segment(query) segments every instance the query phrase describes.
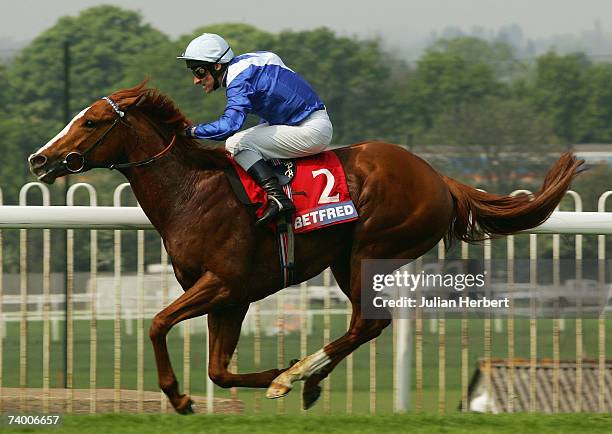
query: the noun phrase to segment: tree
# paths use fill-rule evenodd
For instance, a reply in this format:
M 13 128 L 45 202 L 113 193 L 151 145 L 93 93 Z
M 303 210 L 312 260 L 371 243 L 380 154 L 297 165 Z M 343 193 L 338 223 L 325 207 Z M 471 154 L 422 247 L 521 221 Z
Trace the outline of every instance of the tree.
M 0 64 L 0 114 L 4 116 L 8 112 L 10 104 L 12 100 L 12 90 L 8 83 L 7 71 L 5 66 Z
M 0 188 L 2 188 L 4 204 L 15 204 L 20 187 L 26 182 L 29 173 L 26 159 L 28 154 L 19 148 L 19 143 L 22 141 L 23 131 L 22 123 L 14 117 L 3 115 L 0 118 L 0 152 L 2 156 L 0 175 Z
M 445 145 L 456 148 L 456 152 L 462 160 L 462 168 L 473 174 L 482 175 L 481 187 L 493 192 L 506 193 L 520 187 L 524 187 L 525 177 L 538 177 L 550 163 L 553 158 L 547 158 L 547 154 L 559 148 L 559 139 L 555 137 L 550 121 L 536 114 L 523 102 L 487 97 L 479 102 L 463 106 L 460 110 L 443 113 L 437 118 L 434 127 L 419 142 L 425 145 L 430 145 L 434 150 L 436 145 Z
M 568 143 L 575 142 L 580 139 L 580 131 L 588 98 L 586 87 L 586 77 L 590 64 L 584 53 L 569 54 L 561 56 L 553 52 L 550 52 L 537 58 L 535 78 L 528 97 L 536 111 L 546 115 L 552 120 L 555 134 Z
M 463 37 L 456 41 L 443 41 L 429 48 L 418 62 L 414 77 L 408 81 L 400 93 L 404 99 L 403 112 L 413 125 L 413 129 L 417 132 L 425 132 L 432 128 L 435 118 L 442 113 L 459 112 L 465 105 L 475 103 L 487 96 L 501 95 L 506 90 L 503 84 L 496 79 L 494 67 L 475 57 L 474 52 L 475 38 L 469 38 L 470 45 L 464 42 Z
M 591 66 L 585 74 L 586 98 L 584 112 L 580 122 L 577 127 L 577 137 L 580 142 L 595 143 L 593 142 L 606 143 L 612 143 L 612 64 L 607 63 L 605 64 L 598 64 Z
M 495 78 L 501 80 L 508 80 L 517 74 L 524 72 L 524 67 L 516 59 L 514 47 L 506 42 L 498 41 L 489 41 L 475 37 L 460 37 L 451 39 L 440 39 L 435 42 L 429 48 L 430 51 L 456 54 L 464 61 L 469 64 L 485 64 L 492 68 Z
M 21 120 L 24 133 L 19 146 L 29 152 L 45 142 L 64 126 L 62 106 L 64 78 L 63 65 L 64 44 L 68 41 L 70 47 L 71 65 L 71 110 L 75 113 L 96 99 L 115 90 L 123 77 L 126 67 L 140 51 L 167 41 L 167 37 L 147 24 L 143 24 L 141 14 L 112 6 L 99 6 L 82 11 L 78 17 L 63 17 L 52 27 L 41 34 L 21 52 L 10 69 L 10 84 L 15 91 L 15 113 Z
M 14 108 L 13 103 L 14 93 L 12 88 L 8 84 L 8 71 L 4 66 L 0 65 L 0 103 L 0 152 L 2 156 L 0 175 L 0 186 L 2 189 L 4 203 L 15 203 L 17 192 L 26 179 L 27 171 L 25 156 L 26 154 L 20 149 L 18 145 L 23 134 L 21 123 L 17 117 L 12 114 Z

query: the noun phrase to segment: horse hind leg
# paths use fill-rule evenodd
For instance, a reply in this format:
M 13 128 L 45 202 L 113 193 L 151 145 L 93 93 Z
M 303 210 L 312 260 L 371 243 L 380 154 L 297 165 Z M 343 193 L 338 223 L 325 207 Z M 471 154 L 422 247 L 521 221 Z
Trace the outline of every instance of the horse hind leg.
M 325 352 L 329 351 L 331 362 L 326 366 L 306 379 L 303 391 L 303 405 L 305 410 L 311 408 L 319 399 L 321 392 L 320 382 L 327 377 L 342 360 L 357 349 L 358 347 L 379 336 L 386 327 L 391 323 L 390 319 L 363 320 L 360 314 L 351 316 L 355 321 L 355 325 L 341 338 L 333 342 L 329 347 L 325 347 Z M 336 347 L 331 347 L 332 344 Z
M 335 367 L 347 356 L 363 344 L 378 336 L 390 323 L 391 319 L 362 319 L 359 305 L 353 305 L 352 325 L 348 332 L 340 338 L 314 353 L 300 360 L 273 380 L 266 393 L 266 398 L 278 398 L 284 396 L 290 392 L 295 381 L 306 380 L 303 395 L 303 404 L 305 409 L 312 407 L 319 397 L 321 390 L 319 382 L 328 376 Z
M 266 393 L 267 398 L 274 399 L 282 397 L 288 394 L 292 389 L 292 383 L 304 379 L 306 380 L 303 392 L 303 404 L 305 409 L 310 408 L 318 399 L 322 390 L 317 384 L 324 378 L 320 375 L 325 371 L 330 373 L 337 362 L 333 364 L 331 359 L 327 354 L 324 347 L 315 353 L 293 363 L 287 371 L 273 380 Z M 331 266 L 332 271 L 340 288 L 349 299 L 351 298 L 350 283 L 350 266 L 344 267 L 337 267 Z M 344 260 L 337 263 L 349 263 L 349 260 Z M 321 378 L 317 381 L 310 381 L 315 378 Z M 354 315 L 351 322 L 351 328 L 354 321 Z
M 330 374 L 336 365 L 361 345 L 378 336 L 390 323 L 391 319 L 364 319 L 361 314 L 360 268 L 340 267 L 331 267 L 342 290 L 350 299 L 352 306 L 352 316 L 350 325 L 347 333 L 318 351 L 304 358 L 274 379 L 267 391 L 266 398 L 278 398 L 286 395 L 292 389 L 292 385 L 295 381 L 306 380 L 303 392 L 303 404 L 305 409 L 312 407 L 319 397 L 321 390 L 319 382 Z

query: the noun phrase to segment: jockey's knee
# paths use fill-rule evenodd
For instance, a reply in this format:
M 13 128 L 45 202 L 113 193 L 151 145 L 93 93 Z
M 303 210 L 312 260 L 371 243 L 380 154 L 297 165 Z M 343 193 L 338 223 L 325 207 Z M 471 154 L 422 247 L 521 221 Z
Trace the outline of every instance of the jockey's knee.
M 238 140 L 233 136 L 226 139 L 225 145 L 225 149 L 233 156 L 235 155 L 238 150 Z

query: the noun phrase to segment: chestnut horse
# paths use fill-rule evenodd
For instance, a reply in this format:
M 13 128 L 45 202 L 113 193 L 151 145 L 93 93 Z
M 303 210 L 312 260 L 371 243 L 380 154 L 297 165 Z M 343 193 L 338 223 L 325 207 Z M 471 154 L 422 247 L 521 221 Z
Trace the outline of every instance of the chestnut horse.
M 295 281 L 302 282 L 330 267 L 339 286 L 352 304 L 352 317 L 349 329 L 343 336 L 287 368 L 253 373 L 232 373 L 228 366 L 240 335 L 241 325 L 250 304 L 282 289 L 283 281 L 273 233 L 268 228 L 256 228 L 253 220 L 233 193 L 226 172 L 229 166 L 226 154 L 218 149 L 204 149 L 196 142 L 179 134 L 188 122 L 171 100 L 143 84 L 119 91 L 83 110 L 53 139 L 29 158 L 32 172 L 43 182 L 52 183 L 58 177 L 95 168 L 116 168 L 127 178 L 141 207 L 161 236 L 184 293 L 154 317 L 149 332 L 156 360 L 160 386 L 178 413 L 192 412 L 190 397 L 180 393 L 167 350 L 166 337 L 170 329 L 180 321 L 207 314 L 210 340 L 208 375 L 220 387 L 243 387 L 268 388 L 266 396 L 274 399 L 288 394 L 294 381 L 305 380 L 303 395 L 305 408 L 310 407 L 320 395 L 319 382 L 330 374 L 337 364 L 361 345 L 378 336 L 390 323 L 390 319 L 366 319 L 361 314 L 361 260 L 372 258 L 405 259 L 406 263 L 426 253 L 442 239 L 449 243 L 454 239 L 472 242 L 491 236 L 510 234 L 537 226 L 546 220 L 562 198 L 582 163 L 569 154 L 563 155 L 549 171 L 541 188 L 531 200 L 526 196 L 500 196 L 482 192 L 440 174 L 424 161 L 399 146 L 380 142 L 368 142 L 335 150 L 346 173 L 351 196 L 360 217 L 356 221 L 298 235 L 295 241 Z

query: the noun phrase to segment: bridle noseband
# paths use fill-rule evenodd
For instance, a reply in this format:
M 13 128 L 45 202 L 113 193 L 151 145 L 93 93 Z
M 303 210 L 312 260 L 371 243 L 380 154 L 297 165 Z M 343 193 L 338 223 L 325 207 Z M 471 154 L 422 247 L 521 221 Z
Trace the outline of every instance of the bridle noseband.
M 91 146 L 81 153 L 76 151 L 72 151 L 67 154 L 52 171 L 55 171 L 62 167 L 71 173 L 79 173 L 88 168 L 107 168 L 111 170 L 135 167 L 141 167 L 152 163 L 166 155 L 174 145 L 176 141 L 176 135 L 175 133 L 171 141 L 163 150 L 151 157 L 136 162 L 120 163 L 97 163 L 86 160 L 86 156 L 95 148 L 102 143 L 113 129 L 120 123 L 125 125 L 134 131 L 139 142 L 139 137 L 137 131 L 126 119 L 127 113 L 121 110 L 117 103 L 108 97 L 101 98 L 109 103 L 117 115 L 117 117 L 110 126 Z M 158 134 L 163 138 L 165 137 L 153 122 L 151 124 Z

